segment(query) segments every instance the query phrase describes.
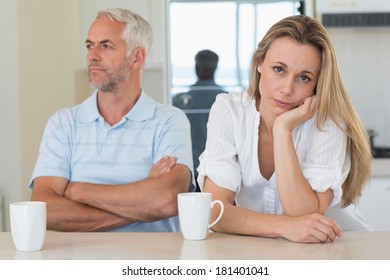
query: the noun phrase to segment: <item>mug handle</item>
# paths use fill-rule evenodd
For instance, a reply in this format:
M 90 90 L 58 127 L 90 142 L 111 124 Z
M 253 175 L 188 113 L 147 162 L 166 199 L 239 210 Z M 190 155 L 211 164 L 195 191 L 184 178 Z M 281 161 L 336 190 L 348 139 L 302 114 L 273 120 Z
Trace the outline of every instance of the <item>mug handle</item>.
M 211 208 L 213 208 L 215 204 L 219 203 L 221 208 L 219 216 L 217 217 L 215 221 L 208 226 L 209 229 L 217 223 L 221 218 L 223 214 L 224 210 L 224 205 L 222 201 L 220 200 L 213 200 L 211 204 Z

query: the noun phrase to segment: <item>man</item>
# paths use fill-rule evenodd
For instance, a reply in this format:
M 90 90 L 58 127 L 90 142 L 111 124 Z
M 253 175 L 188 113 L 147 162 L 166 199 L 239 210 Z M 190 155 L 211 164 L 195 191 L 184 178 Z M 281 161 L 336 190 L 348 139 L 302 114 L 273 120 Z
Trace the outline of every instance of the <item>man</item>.
M 53 230 L 68 231 L 179 231 L 179 224 L 177 214 L 177 193 L 190 191 L 192 166 L 190 133 L 188 121 L 183 113 L 172 106 L 159 104 L 148 96 L 141 88 L 141 76 L 144 63 L 152 41 L 152 33 L 150 25 L 138 15 L 123 9 L 112 9 L 99 12 L 89 30 L 86 42 L 89 83 L 97 89 L 93 95 L 80 104 L 72 108 L 59 111 L 50 118 L 44 133 L 36 166 L 31 179 L 32 200 L 47 201 L 47 228 Z
M 209 111 L 217 95 L 226 91 L 214 81 L 214 76 L 218 65 L 219 57 L 215 52 L 206 49 L 198 52 L 195 57 L 195 69 L 198 79 L 196 83 L 191 86 L 189 91 L 175 95 L 173 99 L 173 105 L 183 110 L 186 114 L 191 124 L 191 132 L 193 152 L 193 158 L 195 174 L 195 178 L 197 177 L 197 173 L 196 169 L 199 164 L 199 156 L 204 150 L 207 137 L 207 126 Z

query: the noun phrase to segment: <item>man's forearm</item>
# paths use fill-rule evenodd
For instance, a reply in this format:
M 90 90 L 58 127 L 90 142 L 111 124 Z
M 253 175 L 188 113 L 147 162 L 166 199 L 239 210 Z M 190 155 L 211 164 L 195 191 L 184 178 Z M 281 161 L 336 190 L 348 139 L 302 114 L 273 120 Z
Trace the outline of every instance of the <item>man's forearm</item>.
M 102 231 L 132 223 L 129 220 L 93 207 L 70 200 L 64 197 L 60 197 L 47 202 L 47 227 L 49 230 L 68 231 Z
M 105 185 L 85 183 L 70 183 L 64 195 L 71 200 L 97 208 L 132 221 L 149 222 L 173 216 L 177 214 L 177 194 L 181 192 L 187 191 L 190 184 L 190 173 L 186 166 L 181 165 L 175 167 L 171 172 L 158 178 L 148 178 L 144 180 L 132 183 L 119 185 Z

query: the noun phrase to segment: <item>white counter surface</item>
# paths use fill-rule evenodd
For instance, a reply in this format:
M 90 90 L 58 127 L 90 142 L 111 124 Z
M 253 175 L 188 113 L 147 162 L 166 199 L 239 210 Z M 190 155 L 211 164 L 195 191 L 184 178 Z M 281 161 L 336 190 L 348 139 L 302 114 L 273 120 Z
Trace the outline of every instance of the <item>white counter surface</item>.
M 308 259 L 315 260 L 338 260 L 342 259 L 351 260 L 390 260 L 390 231 L 376 232 L 344 232 L 343 237 L 337 239 L 333 242 L 318 244 L 304 244 L 291 242 L 283 239 L 278 239 L 211 233 L 208 239 L 200 241 L 194 241 L 184 240 L 181 233 L 65 233 L 48 231 L 43 250 L 35 252 L 20 252 L 15 250 L 10 232 L 0 232 L 0 259 L 6 259 L 43 260 L 47 259 L 64 260 L 101 259 L 128 260 L 132 259 L 143 260 L 153 259 L 160 260 L 196 259 L 201 260 L 226 260 L 230 259 L 253 260 L 267 259 L 282 260 L 304 260 Z

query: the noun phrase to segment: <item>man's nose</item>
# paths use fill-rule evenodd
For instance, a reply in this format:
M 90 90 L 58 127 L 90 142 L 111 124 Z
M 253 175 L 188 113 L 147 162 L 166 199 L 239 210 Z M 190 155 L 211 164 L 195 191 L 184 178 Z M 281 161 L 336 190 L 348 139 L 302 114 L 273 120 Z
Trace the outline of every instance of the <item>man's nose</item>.
M 88 62 L 96 61 L 100 61 L 100 56 L 98 48 L 94 47 L 89 49 L 88 48 L 87 58 Z

